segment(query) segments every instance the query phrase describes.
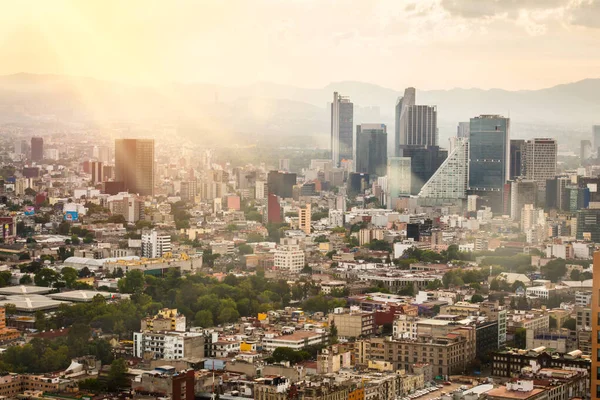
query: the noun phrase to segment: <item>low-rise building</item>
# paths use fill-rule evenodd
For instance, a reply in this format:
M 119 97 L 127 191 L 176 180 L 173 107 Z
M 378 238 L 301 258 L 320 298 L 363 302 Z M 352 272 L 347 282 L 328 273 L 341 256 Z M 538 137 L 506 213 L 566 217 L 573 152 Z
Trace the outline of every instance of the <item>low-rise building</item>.
M 204 336 L 202 333 L 188 332 L 133 332 L 133 356 L 139 358 L 146 356 L 156 359 L 164 359 L 168 360 L 186 358 L 197 357 L 201 358 L 204 357 Z
M 359 309 L 355 309 L 351 308 L 349 312 L 342 309 L 337 309 L 328 315 L 329 323 L 331 325 L 335 324 L 338 333 L 338 337 L 356 338 L 359 337 L 367 337 L 375 333 L 375 312 L 364 312 Z

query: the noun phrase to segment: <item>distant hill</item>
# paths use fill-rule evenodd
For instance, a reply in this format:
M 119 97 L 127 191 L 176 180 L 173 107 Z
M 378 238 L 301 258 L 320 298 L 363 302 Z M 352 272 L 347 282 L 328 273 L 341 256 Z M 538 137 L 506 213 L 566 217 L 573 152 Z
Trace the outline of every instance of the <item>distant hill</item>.
M 233 87 L 205 84 L 171 84 L 158 87 L 143 87 L 88 78 L 52 75 L 20 74 L 0 76 L 0 123 L 37 121 L 42 120 L 111 122 L 116 121 L 178 123 L 201 127 L 205 131 L 217 132 L 223 130 L 235 132 L 286 135 L 327 135 L 330 128 L 328 104 L 334 91 L 350 96 L 355 105 L 355 124 L 362 122 L 384 122 L 393 132 L 393 114 L 396 98 L 402 95 L 404 89 L 395 90 L 367 83 L 349 81 L 332 83 L 322 88 L 309 89 L 263 82 L 245 86 Z M 437 105 L 439 124 L 442 138 L 452 135 L 457 122 L 467 120 L 472 116 L 488 113 L 510 115 L 514 127 L 538 136 L 547 131 L 549 136 L 574 131 L 584 135 L 593 123 L 600 123 L 600 79 L 587 79 L 540 90 L 519 91 L 468 89 L 417 91 L 417 103 Z

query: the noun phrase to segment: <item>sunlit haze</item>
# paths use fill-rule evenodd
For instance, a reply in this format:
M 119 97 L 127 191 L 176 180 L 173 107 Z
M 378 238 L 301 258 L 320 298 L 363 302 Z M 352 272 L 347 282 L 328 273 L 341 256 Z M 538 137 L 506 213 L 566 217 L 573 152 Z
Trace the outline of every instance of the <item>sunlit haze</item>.
M 409 85 L 424 89 L 471 88 L 535 89 L 600 76 L 600 2 L 591 0 L 442 0 L 328 1 L 324 0 L 136 1 L 14 1 L 3 4 L 0 16 L 0 75 L 22 72 L 84 76 L 140 84 L 159 84 L 169 82 L 196 82 L 226 85 L 244 85 L 261 81 L 315 88 L 334 82 L 347 80 L 367 82 L 400 90 Z

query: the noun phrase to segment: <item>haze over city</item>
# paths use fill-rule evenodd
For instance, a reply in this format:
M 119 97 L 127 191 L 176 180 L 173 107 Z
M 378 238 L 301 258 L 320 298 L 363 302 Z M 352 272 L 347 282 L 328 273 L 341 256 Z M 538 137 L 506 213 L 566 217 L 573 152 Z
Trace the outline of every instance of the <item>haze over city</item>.
M 0 400 L 600 400 L 600 278 L 600 206 L 600 0 L 236 0 L 204 1 L 28 0 L 3 4 L 0 13 Z

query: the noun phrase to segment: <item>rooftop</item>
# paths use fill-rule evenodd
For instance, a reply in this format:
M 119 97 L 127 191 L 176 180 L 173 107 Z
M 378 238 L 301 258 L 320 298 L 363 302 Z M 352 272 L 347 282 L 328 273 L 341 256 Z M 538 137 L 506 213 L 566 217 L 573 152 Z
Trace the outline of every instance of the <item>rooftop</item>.
M 31 286 L 20 285 L 18 286 L 12 286 L 0 288 L 0 294 L 5 295 L 18 295 L 39 294 L 44 294 L 48 293 L 52 291 L 52 289 L 47 287 Z
M 530 391 L 525 392 L 523 391 L 508 390 L 506 387 L 502 386 L 491 390 L 486 393 L 490 397 L 494 397 L 512 399 L 529 399 L 534 397 L 544 391 L 544 389 L 536 388 Z

